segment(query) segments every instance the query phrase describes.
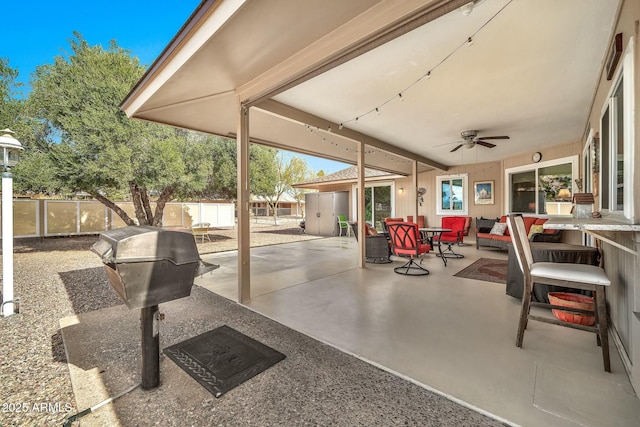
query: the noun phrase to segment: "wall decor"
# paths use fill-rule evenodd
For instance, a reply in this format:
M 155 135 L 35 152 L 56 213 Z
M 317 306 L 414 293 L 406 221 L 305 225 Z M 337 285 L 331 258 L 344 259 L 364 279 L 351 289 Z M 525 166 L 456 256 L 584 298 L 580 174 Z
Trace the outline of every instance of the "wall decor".
M 476 205 L 495 204 L 494 195 L 494 181 L 475 181 L 474 184 L 474 193 L 475 195 L 474 200 Z

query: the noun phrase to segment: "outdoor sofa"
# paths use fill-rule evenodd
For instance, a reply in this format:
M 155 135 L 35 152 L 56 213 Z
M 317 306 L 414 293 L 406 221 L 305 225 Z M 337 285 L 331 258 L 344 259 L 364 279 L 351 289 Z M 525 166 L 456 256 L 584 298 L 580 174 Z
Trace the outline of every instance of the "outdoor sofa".
M 500 218 L 492 219 L 480 218 L 476 218 L 476 225 L 477 229 L 476 238 L 476 248 L 485 247 L 492 247 L 507 250 L 511 239 L 508 228 L 506 226 L 506 215 Z M 538 242 L 559 243 L 562 238 L 562 230 L 548 229 L 543 229 L 542 226 L 549 218 L 542 218 L 527 216 L 524 221 L 527 234 L 531 242 Z M 496 227 L 496 223 L 501 224 Z

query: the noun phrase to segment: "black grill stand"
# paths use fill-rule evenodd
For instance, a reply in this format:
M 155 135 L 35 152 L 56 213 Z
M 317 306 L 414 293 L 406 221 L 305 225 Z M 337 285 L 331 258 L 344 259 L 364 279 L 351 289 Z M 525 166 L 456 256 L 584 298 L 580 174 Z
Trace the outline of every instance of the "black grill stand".
M 159 385 L 159 308 L 157 304 L 149 307 L 145 307 L 141 309 L 141 337 L 142 359 L 142 388 L 146 390 L 160 386 Z

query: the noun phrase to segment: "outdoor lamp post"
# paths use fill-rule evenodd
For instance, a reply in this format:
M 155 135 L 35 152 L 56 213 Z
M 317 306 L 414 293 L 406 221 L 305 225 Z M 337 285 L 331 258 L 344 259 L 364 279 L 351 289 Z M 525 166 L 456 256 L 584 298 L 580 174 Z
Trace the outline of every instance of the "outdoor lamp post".
M 9 129 L 5 129 L 0 132 L 0 148 L 2 148 L 2 157 L 0 160 L 2 168 L 2 251 L 3 282 L 2 291 L 2 316 L 8 316 L 12 315 L 14 311 L 13 280 L 13 199 L 12 176 L 10 168 L 16 165 L 18 161 L 19 153 L 23 148 L 20 142 L 14 137 L 15 133 Z

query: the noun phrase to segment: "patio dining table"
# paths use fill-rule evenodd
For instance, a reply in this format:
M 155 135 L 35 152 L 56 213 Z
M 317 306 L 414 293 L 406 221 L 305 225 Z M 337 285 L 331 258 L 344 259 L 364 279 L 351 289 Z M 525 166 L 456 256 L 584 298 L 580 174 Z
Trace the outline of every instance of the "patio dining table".
M 438 248 L 439 256 L 443 261 L 446 268 L 447 263 L 447 259 L 444 255 L 441 248 L 440 238 L 443 233 L 452 231 L 452 229 L 440 227 L 426 227 L 422 228 L 419 228 L 422 238 L 430 244 L 432 248 L 436 245 Z M 437 236 L 438 237 L 437 241 L 433 239 Z

